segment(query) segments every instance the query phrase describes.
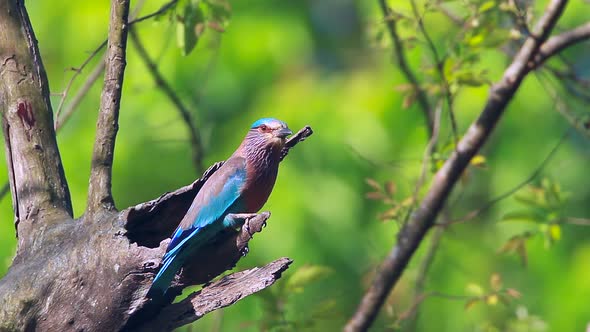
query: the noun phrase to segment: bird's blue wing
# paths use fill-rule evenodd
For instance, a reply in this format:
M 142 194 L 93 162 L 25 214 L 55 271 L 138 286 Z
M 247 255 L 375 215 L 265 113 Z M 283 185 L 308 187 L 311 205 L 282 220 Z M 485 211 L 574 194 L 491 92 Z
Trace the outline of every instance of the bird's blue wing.
M 238 204 L 241 196 L 241 190 L 245 183 L 247 174 L 245 159 L 240 157 L 233 157 L 226 161 L 222 167 L 212 175 L 199 192 L 173 236 L 167 250 L 166 256 L 174 256 L 177 251 L 184 246 L 187 241 L 197 235 L 198 233 L 206 231 L 202 228 L 209 228 L 216 233 L 222 227 L 221 222 L 226 214 L 233 212 Z
M 162 267 L 156 276 L 148 293 L 148 297 L 157 298 L 163 296 L 177 272 L 184 264 L 185 259 L 191 256 L 192 252 L 212 239 L 223 227 L 223 219 L 229 213 L 239 211 L 241 191 L 245 183 L 247 174 L 245 159 L 240 157 L 232 157 L 218 170 L 211 176 L 198 193 L 189 209 L 175 232 L 163 258 Z

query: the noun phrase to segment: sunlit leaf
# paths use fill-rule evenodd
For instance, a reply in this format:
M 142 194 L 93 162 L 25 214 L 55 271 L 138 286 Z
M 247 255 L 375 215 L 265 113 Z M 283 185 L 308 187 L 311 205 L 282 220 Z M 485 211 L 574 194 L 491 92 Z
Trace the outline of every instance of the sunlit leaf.
M 481 45 L 484 41 L 484 35 L 480 34 L 478 34 L 468 39 L 467 43 L 471 46 L 476 46 Z
M 486 164 L 486 157 L 482 155 L 476 155 L 470 160 L 471 165 L 478 167 L 484 167 Z
M 533 210 L 519 210 L 515 211 L 512 211 L 507 213 L 502 216 L 501 221 L 518 221 L 533 222 L 537 222 L 543 219 L 543 216 L 537 212 Z
M 549 227 L 549 233 L 553 241 L 556 241 L 560 239 L 561 237 L 561 228 L 559 224 L 551 224 Z
M 479 284 L 475 283 L 468 283 L 466 287 L 466 291 L 472 295 L 481 296 L 484 294 L 484 290 Z
M 497 2 L 493 0 L 489 0 L 480 5 L 481 6 L 477 9 L 479 13 L 483 13 L 495 7 L 496 3 Z
M 492 306 L 497 304 L 499 300 L 499 298 L 497 294 L 491 294 L 487 296 L 486 297 L 486 302 L 488 305 L 492 305 Z

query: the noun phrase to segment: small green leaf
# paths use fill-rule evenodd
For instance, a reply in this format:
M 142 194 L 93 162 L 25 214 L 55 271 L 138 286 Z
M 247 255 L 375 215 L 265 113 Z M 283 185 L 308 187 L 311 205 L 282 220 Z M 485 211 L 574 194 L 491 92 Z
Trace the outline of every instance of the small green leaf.
M 483 76 L 483 74 L 478 75 L 473 72 L 469 71 L 470 72 L 462 72 L 456 75 L 456 80 L 459 84 L 468 86 L 477 87 L 489 83 L 487 79 Z
M 304 265 L 296 270 L 289 278 L 286 284 L 287 289 L 293 292 L 300 292 L 308 285 L 320 279 L 324 278 L 333 272 L 333 270 L 327 266 L 313 265 Z
M 177 44 L 181 51 L 182 55 L 188 55 L 193 50 L 197 43 L 199 37 L 202 33 L 204 29 L 204 22 L 205 20 L 203 12 L 198 1 L 187 1 L 183 9 L 183 14 L 179 18 L 177 25 Z
M 471 159 L 470 164 L 477 167 L 485 167 L 486 163 L 486 159 L 485 156 L 481 155 L 476 155 Z
M 517 210 L 519 211 L 515 211 L 509 212 L 507 213 L 502 216 L 501 221 L 516 221 L 535 222 L 533 223 L 543 220 L 543 216 L 537 212 L 533 210 Z
M 471 294 L 477 296 L 481 296 L 484 294 L 484 290 L 479 284 L 475 283 L 468 283 L 466 287 L 466 291 Z
M 479 13 L 483 13 L 495 7 L 497 1 L 491 0 L 485 2 L 481 5 L 480 6 L 478 10 Z
M 499 299 L 497 294 L 491 294 L 487 296 L 486 297 L 486 303 L 489 305 L 494 306 L 498 303 Z
M 561 237 L 561 228 L 559 224 L 551 224 L 549 227 L 549 233 L 552 240 L 556 241 L 560 239 Z

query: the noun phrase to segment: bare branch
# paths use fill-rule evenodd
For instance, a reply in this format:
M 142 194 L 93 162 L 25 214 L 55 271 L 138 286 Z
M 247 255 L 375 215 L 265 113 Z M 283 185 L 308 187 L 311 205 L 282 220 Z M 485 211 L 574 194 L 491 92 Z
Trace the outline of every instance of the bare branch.
M 97 122 L 97 130 L 92 159 L 87 211 L 92 212 L 101 209 L 114 210 L 115 207 L 111 192 L 112 168 L 116 135 L 118 130 L 118 118 L 120 106 L 121 93 L 126 62 L 126 47 L 128 27 L 129 0 L 112 0 L 110 20 L 106 70 L 99 114 Z
M 431 107 L 426 94 L 423 89 L 422 89 L 418 80 L 408 63 L 406 58 L 403 45 L 397 31 L 397 22 L 394 14 L 388 6 L 385 0 L 379 0 L 379 4 L 384 16 L 389 33 L 394 45 L 393 52 L 394 50 L 394 56 L 403 74 L 412 87 L 416 94 L 416 98 L 427 122 L 428 136 L 431 137 L 432 135 L 434 125 Z
M 269 287 L 277 281 L 293 261 L 288 258 L 281 258 L 270 263 L 263 267 L 237 272 L 222 278 L 205 287 L 201 290 L 194 293 L 181 302 L 173 304 L 167 307 L 152 321 L 146 321 L 138 331 L 170 331 L 181 326 L 191 323 L 201 318 L 206 314 L 233 304 L 245 297 Z
M 561 52 L 565 49 L 575 44 L 590 38 L 590 22 L 552 37 L 543 43 L 538 52 L 529 65 L 530 69 L 536 69 L 551 57 Z
M 470 160 L 479 150 L 487 139 L 523 80 L 528 72 L 528 64 L 536 55 L 542 43 L 546 40 L 566 5 L 567 0 L 551 0 L 544 14 L 535 27 L 532 35 L 528 37 L 510 65 L 504 73 L 502 80 L 491 87 L 489 96 L 485 106 L 479 117 L 470 127 L 467 132 L 457 145 L 456 149 L 435 176 L 429 191 L 419 207 L 399 233 L 397 242 L 377 273 L 370 287 L 365 294 L 355 313 L 345 327 L 345 331 L 364 331 L 373 323 L 386 297 L 401 275 L 407 264 L 427 232 L 434 224 L 435 219 L 460 176 L 469 164 Z
M 81 88 L 77 92 L 68 105 L 63 111 L 61 117 L 59 115 L 59 110 L 56 114 L 55 127 L 55 131 L 58 132 L 69 119 L 82 101 L 88 92 L 104 71 L 106 65 L 104 56 L 99 63 L 89 75 Z M 65 99 L 66 95 L 62 98 Z M 73 81 L 74 77 L 73 75 L 72 79 Z
M 77 68 L 72 67 L 71 69 L 74 73 L 68 82 L 64 90 L 61 94 L 62 95 L 55 114 L 56 122 L 56 128 L 57 126 L 57 121 L 58 121 L 66 99 L 68 95 L 72 85 L 76 78 L 81 74 L 83 70 L 90 62 L 95 56 L 99 54 L 102 49 L 106 46 L 107 42 L 106 40 L 100 44 L 86 59 L 81 65 Z M 102 59 L 101 63 L 104 63 L 104 59 Z
M 173 7 L 175 6 L 178 1 L 179 0 L 172 0 L 165 4 L 156 11 L 147 15 L 129 21 L 129 25 L 134 25 L 132 24 L 138 23 L 156 16 L 163 14 Z
M 22 1 L 0 1 L 0 97 L 0 109 L 2 113 L 2 119 L 13 206 L 15 214 L 15 224 L 19 238 L 19 251 L 23 250 L 25 241 L 36 236 L 33 232 L 46 225 L 58 223 L 72 215 L 71 199 L 54 133 L 48 82 L 28 15 Z
M 82 86 L 73 98 L 73 99 L 63 111 L 63 115 L 61 117 L 60 115 L 62 108 L 71 86 L 76 77 L 80 74 L 93 57 L 97 55 L 106 45 L 107 41 L 105 40 L 82 64 L 79 68 L 74 68 L 75 72 L 68 83 L 62 95 L 55 117 L 55 127 L 56 133 L 66 123 L 89 91 L 100 76 L 104 70 L 106 65 L 104 55 L 99 61 Z M 132 21 L 144 4 L 145 0 L 139 0 L 129 18 Z
M 292 148 L 299 143 L 303 141 L 313 134 L 313 132 L 312 128 L 308 125 L 306 125 L 306 126 L 290 137 L 287 140 L 281 154 L 280 160 L 282 161 L 287 155 Z
M 140 57 L 148 69 L 159 89 L 165 94 L 175 107 L 179 113 L 188 130 L 189 137 L 192 154 L 193 164 L 198 174 L 203 171 L 203 150 L 201 138 L 198 127 L 195 124 L 191 112 L 184 104 L 174 90 L 159 71 L 155 62 L 151 59 L 139 37 L 135 29 L 131 27 L 130 32 L 130 36 Z

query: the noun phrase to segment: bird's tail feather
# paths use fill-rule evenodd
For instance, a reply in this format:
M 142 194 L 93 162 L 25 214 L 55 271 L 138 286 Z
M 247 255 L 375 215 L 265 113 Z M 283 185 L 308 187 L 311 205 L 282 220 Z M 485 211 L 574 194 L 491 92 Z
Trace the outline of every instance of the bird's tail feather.
M 176 255 L 175 255 L 165 257 L 162 267 L 157 274 L 146 296 L 154 299 L 163 297 L 166 291 L 170 285 L 176 274 L 180 269 L 183 263 L 176 259 Z

